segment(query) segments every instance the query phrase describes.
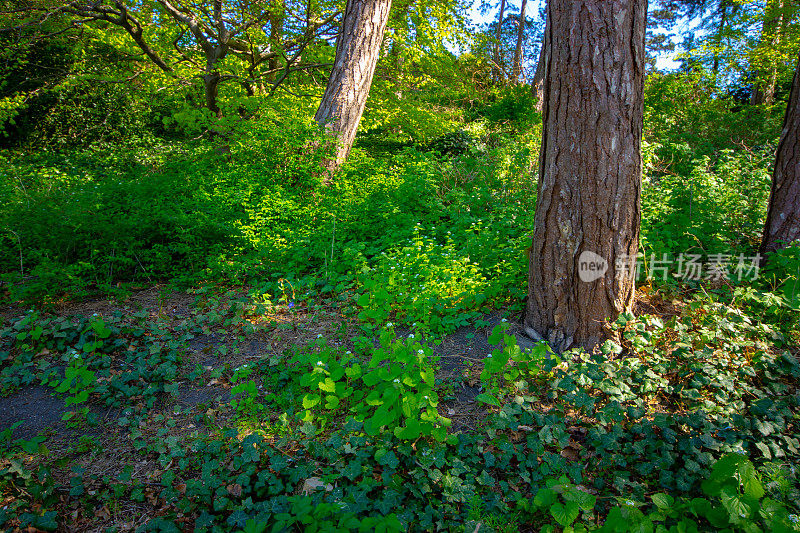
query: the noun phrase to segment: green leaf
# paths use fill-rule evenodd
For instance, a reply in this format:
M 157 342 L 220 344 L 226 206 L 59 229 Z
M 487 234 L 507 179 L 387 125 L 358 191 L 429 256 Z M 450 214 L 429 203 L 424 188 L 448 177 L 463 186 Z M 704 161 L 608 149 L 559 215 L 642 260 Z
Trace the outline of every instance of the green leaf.
M 584 511 L 592 511 L 596 503 L 596 496 L 584 491 L 580 490 L 575 490 L 570 493 L 568 500 L 576 502 Z
M 622 351 L 622 347 L 618 344 L 609 339 L 605 341 L 601 347 L 601 352 L 606 355 L 611 354 L 620 354 Z
M 755 444 L 756 448 L 760 450 L 766 459 L 771 459 L 772 455 L 772 454 L 769 448 L 765 443 L 761 442 L 756 442 Z
M 319 389 L 325 392 L 331 393 L 335 392 L 336 388 L 336 384 L 330 377 L 326 377 L 324 381 L 319 383 Z
M 330 410 L 334 409 L 338 407 L 340 403 L 340 401 L 338 397 L 334 395 L 328 395 L 325 397 L 326 401 L 325 408 Z
M 746 495 L 750 497 L 755 499 L 759 499 L 763 497 L 765 493 L 762 483 L 755 476 L 742 480 L 742 487 Z
M 495 406 L 500 408 L 501 405 L 498 399 L 494 396 L 490 394 L 486 393 L 482 393 L 477 395 L 475 399 L 480 402 Z
M 72 397 L 66 399 L 65 403 L 66 407 L 71 405 L 85 402 L 89 396 L 89 392 L 86 390 L 82 390 Z
M 321 399 L 320 395 L 316 394 L 306 394 L 303 398 L 302 403 L 304 409 L 310 409 L 320 403 Z
M 556 502 L 550 508 L 550 513 L 559 524 L 565 527 L 571 525 L 579 515 L 579 505 L 575 502 L 570 501 L 563 504 Z
M 370 297 L 369 293 L 364 293 L 357 298 L 357 304 L 362 307 L 366 307 L 368 306 L 370 301 Z
M 673 497 L 663 493 L 657 493 L 651 497 L 654 504 L 661 510 L 668 510 L 673 506 L 675 501 Z
M 557 501 L 557 493 L 553 489 L 547 488 L 540 488 L 537 492 L 534 499 L 534 503 L 537 507 L 542 508 L 548 508 Z
M 397 427 L 394 429 L 394 433 L 397 438 L 408 440 L 413 440 L 419 438 L 421 432 L 420 425 L 419 421 L 412 419 L 407 419 L 406 426 L 401 427 Z
M 362 374 L 362 370 L 361 365 L 357 363 L 352 366 L 345 369 L 345 373 L 349 379 L 355 379 L 359 378 Z
M 744 520 L 750 516 L 750 507 L 743 501 L 741 496 L 733 489 L 729 488 L 724 488 L 721 493 L 721 501 L 724 508 L 728 511 L 731 521 L 735 523 Z
M 397 457 L 393 451 L 382 448 L 377 450 L 375 454 L 375 459 L 380 465 L 387 466 L 392 469 L 396 469 L 399 463 L 399 461 Z
M 375 416 L 368 418 L 364 421 L 364 430 L 367 435 L 371 436 L 375 436 L 379 434 L 382 426 L 384 425 L 382 420 L 378 417 Z

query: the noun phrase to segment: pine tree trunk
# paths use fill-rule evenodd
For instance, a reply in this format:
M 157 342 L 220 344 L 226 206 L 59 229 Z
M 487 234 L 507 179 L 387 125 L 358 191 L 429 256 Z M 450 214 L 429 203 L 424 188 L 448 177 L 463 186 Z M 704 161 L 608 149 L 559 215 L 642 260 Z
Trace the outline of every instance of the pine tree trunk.
M 501 48 L 502 26 L 506 4 L 506 0 L 501 0 L 498 22 L 495 39 L 496 39 L 494 51 L 492 74 L 493 81 L 496 83 L 502 79 L 501 60 L 501 56 L 500 52 Z
M 793 81 L 781 136 L 777 151 L 768 211 L 760 252 L 765 257 L 789 243 L 800 240 L 800 57 L 799 57 Z
M 336 135 L 338 142 L 335 159 L 325 165 L 330 172 L 335 171 L 347 157 L 351 149 L 360 119 L 363 113 L 379 55 L 382 41 L 391 6 L 391 0 L 348 0 L 340 33 L 337 39 L 336 55 L 328 83 L 315 117 L 316 122 Z
M 514 83 L 519 82 L 522 74 L 522 47 L 524 35 L 525 17 L 526 8 L 527 4 L 527 0 L 522 0 L 519 19 L 518 32 L 513 67 Z
M 605 323 L 632 307 L 634 295 L 635 258 L 639 242 L 642 162 L 640 148 L 643 123 L 644 40 L 647 0 L 551 0 L 548 4 L 545 55 L 543 129 L 537 204 L 529 267 L 529 293 L 524 328 L 532 338 L 543 338 L 559 353 L 575 344 L 591 350 L 609 336 Z

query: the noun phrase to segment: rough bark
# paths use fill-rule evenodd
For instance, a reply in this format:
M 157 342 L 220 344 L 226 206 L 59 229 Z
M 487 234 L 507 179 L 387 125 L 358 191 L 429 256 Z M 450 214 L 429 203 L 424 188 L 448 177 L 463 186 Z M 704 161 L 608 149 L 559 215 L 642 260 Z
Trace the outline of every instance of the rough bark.
M 501 0 L 498 20 L 496 32 L 493 58 L 492 77 L 494 82 L 498 82 L 502 79 L 501 58 L 501 49 L 502 27 L 504 17 L 504 13 L 506 5 L 506 0 Z
M 524 325 L 531 337 L 545 339 L 556 352 L 576 344 L 592 351 L 609 335 L 604 323 L 631 308 L 633 301 L 635 268 L 627 268 L 635 258 L 639 240 L 642 160 L 640 151 L 643 120 L 644 41 L 647 0 L 549 0 L 545 54 L 543 129 L 537 204 L 529 267 L 528 300 Z M 589 269 L 593 261 L 600 270 Z
M 764 257 L 790 243 L 800 241 L 800 57 L 799 57 L 793 81 L 781 136 L 777 151 L 767 217 L 760 252 Z
M 388 18 L 392 0 L 348 0 L 340 33 L 337 39 L 335 60 L 328 83 L 315 117 L 316 122 L 337 136 L 338 142 L 335 159 L 327 163 L 327 167 L 330 172 L 334 172 L 348 156 L 366 103 L 379 55 L 384 32 Z
M 517 39 L 513 65 L 513 75 L 515 84 L 519 82 L 522 75 L 522 46 L 524 37 L 525 17 L 526 8 L 527 4 L 527 0 L 522 0 L 520 11 L 519 20 Z

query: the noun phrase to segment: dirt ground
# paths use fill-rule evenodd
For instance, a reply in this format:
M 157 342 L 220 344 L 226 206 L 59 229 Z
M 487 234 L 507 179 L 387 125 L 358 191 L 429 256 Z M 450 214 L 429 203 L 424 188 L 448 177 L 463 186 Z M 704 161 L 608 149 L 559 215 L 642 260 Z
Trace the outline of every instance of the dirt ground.
M 256 332 L 236 336 L 217 332 L 196 336 L 184 345 L 184 367 L 188 370 L 199 364 L 208 370 L 219 369 L 226 365 L 237 366 L 257 359 L 279 355 L 288 347 L 312 342 L 319 335 L 333 335 L 345 325 L 349 340 L 361 332 L 351 318 L 343 317 L 337 308 L 322 308 L 303 310 L 288 318 L 286 328 L 257 328 Z M 492 328 L 503 319 L 503 314 L 499 312 L 483 317 L 488 327 L 463 327 L 442 339 L 440 344 L 433 346 L 434 356 L 440 358 L 440 368 L 436 378 L 448 393 L 442 399 L 443 415 L 453 419 L 454 429 L 469 429 L 474 418 L 485 410 L 474 399 L 481 392 L 476 379 L 470 379 L 470 369 L 495 348 L 487 340 Z M 50 388 L 38 385 L 23 388 L 0 399 L 0 431 L 20 422 L 12 437 L 28 439 L 39 434 L 48 435 L 56 441 L 74 439 L 79 430 L 68 428 L 62 417 L 69 410 L 61 397 Z M 116 312 L 124 314 L 146 310 L 151 317 L 178 322 L 198 312 L 195 295 L 184 293 L 163 294 L 161 287 L 153 287 L 133 294 L 124 301 L 92 300 L 60 307 L 54 312 L 60 316 L 91 315 L 110 316 Z M 188 414 L 222 408 L 230 403 L 230 385 L 213 380 L 203 383 L 184 380 L 171 398 L 165 398 L 159 408 L 164 411 L 178 406 Z M 91 406 L 92 411 L 100 418 L 101 424 L 84 432 L 102 437 L 116 432 L 116 421 L 122 414 L 121 410 Z M 510 332 L 515 335 L 521 347 L 529 347 L 534 344 L 522 334 L 520 325 L 512 322 Z M 0 316 L 6 321 L 25 313 L 24 309 L 8 307 L 0 310 Z M 217 348 L 236 343 L 236 348 L 221 358 Z M 406 336 L 411 332 L 399 327 L 396 332 L 398 336 Z

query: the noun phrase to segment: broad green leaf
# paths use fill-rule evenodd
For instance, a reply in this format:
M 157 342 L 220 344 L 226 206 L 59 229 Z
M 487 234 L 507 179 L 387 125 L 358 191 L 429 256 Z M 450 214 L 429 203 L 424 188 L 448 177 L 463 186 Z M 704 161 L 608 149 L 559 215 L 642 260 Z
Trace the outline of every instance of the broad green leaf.
M 302 404 L 304 409 L 310 409 L 320 403 L 321 399 L 320 395 L 316 394 L 307 394 L 303 397 Z
M 319 387 L 323 392 L 334 393 L 336 389 L 336 384 L 330 377 L 326 377 L 325 380 L 319 383 Z
M 670 509 L 674 504 L 675 501 L 673 497 L 663 493 L 657 493 L 651 497 L 653 502 L 659 509 L 664 510 Z
M 421 433 L 420 430 L 420 425 L 418 421 L 414 419 L 406 419 L 406 426 L 394 428 L 394 432 L 395 436 L 402 439 L 411 440 L 418 439 Z
M 571 525 L 578 516 L 580 511 L 579 506 L 576 502 L 569 501 L 564 504 L 557 502 L 550 507 L 550 513 L 559 524 L 565 527 Z
M 549 488 L 540 488 L 537 492 L 534 498 L 534 503 L 537 507 L 544 508 L 549 508 L 552 504 L 556 502 L 557 498 L 557 493 L 553 489 Z
M 325 400 L 326 398 L 326 401 L 325 408 L 330 410 L 334 409 L 338 407 L 340 403 L 340 401 L 338 397 L 334 395 L 326 395 Z
M 494 396 L 490 394 L 486 393 L 482 393 L 477 395 L 475 399 L 480 402 L 481 402 L 498 407 L 502 406 L 501 405 L 498 399 Z

